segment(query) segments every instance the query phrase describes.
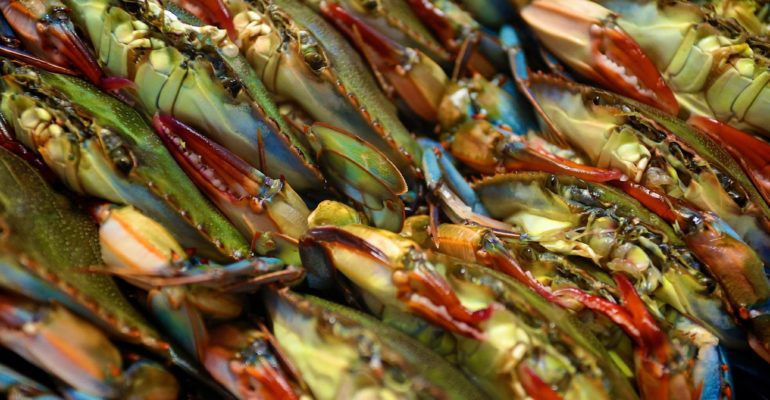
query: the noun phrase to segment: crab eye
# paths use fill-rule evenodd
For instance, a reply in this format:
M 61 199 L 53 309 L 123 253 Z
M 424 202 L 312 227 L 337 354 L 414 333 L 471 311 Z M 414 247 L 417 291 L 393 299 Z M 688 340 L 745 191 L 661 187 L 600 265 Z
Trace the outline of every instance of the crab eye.
M 554 175 L 550 175 L 547 179 L 545 183 L 546 188 L 553 193 L 559 194 L 559 182 L 558 178 Z
M 300 47 L 300 51 L 306 64 L 315 72 L 319 72 L 327 66 L 327 60 L 315 39 L 306 31 L 300 31 L 298 35 L 298 39 Z
M 110 159 L 117 170 L 126 175 L 130 173 L 134 166 L 134 161 L 129 150 L 125 145 L 122 139 L 115 133 L 106 129 L 102 129 L 99 136 Z
M 305 55 L 305 61 L 314 71 L 318 71 L 325 67 L 325 61 L 323 57 L 318 53 L 310 53 Z
M 522 259 L 527 262 L 533 262 L 537 261 L 538 255 L 534 249 L 530 247 L 525 247 L 519 254 Z
M 379 0 L 358 0 L 357 3 L 361 8 L 367 11 L 371 12 L 377 10 L 379 7 Z
M 110 157 L 111 157 L 116 168 L 124 174 L 129 174 L 133 168 L 133 160 L 124 148 L 120 148 L 110 153 Z

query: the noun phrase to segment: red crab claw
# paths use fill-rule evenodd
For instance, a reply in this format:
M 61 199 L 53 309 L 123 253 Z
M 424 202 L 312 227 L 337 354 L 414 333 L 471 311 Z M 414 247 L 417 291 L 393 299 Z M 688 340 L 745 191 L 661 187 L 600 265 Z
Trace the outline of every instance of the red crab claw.
M 109 78 L 105 76 L 95 57 L 88 47 L 77 34 L 67 14 L 68 10 L 61 8 L 53 8 L 49 14 L 45 14 L 46 5 L 37 4 L 35 0 L 28 1 L 4 0 L 0 2 L 0 9 L 4 16 L 15 32 L 17 37 L 34 56 L 27 53 L 11 47 L 0 46 L 0 55 L 8 57 L 54 73 L 61 73 L 69 75 L 84 75 L 90 82 L 107 90 L 113 90 L 132 85 L 131 81 L 123 78 Z
M 223 0 L 174 0 L 175 3 L 205 23 L 211 23 L 216 25 L 227 31 L 229 39 L 236 42 L 237 34 L 229 9 Z
M 441 43 L 448 47 L 452 48 L 456 46 L 456 33 L 454 28 L 445 14 L 429 0 L 407 0 L 408 4 L 423 23 L 431 29 Z M 447 44 L 453 44 L 450 46 Z
M 660 109 L 672 115 L 678 115 L 679 105 L 672 91 L 666 84 L 656 67 L 637 42 L 612 21 L 616 17 L 612 12 L 597 4 L 586 0 L 536 0 L 522 10 L 521 15 L 534 30 L 542 43 L 555 55 L 576 71 L 608 88 L 639 101 Z
M 479 52 L 476 46 L 481 39 L 480 32 L 468 33 L 463 36 L 453 24 L 448 16 L 440 9 L 433 4 L 431 0 L 406 0 L 411 8 L 420 20 L 432 31 L 442 45 L 456 56 L 456 63 L 464 66 L 473 73 L 478 73 L 489 79 L 495 75 L 497 71 L 493 64 L 483 55 Z M 455 77 L 459 74 L 455 73 Z
M 428 121 L 436 121 L 438 109 L 448 79 L 441 67 L 419 50 L 405 47 L 385 36 L 369 26 L 363 21 L 350 14 L 342 7 L 335 3 L 321 3 L 321 12 L 347 35 L 369 63 L 377 76 L 382 80 L 387 91 L 393 91 L 419 116 Z
M 73 66 L 84 74 L 92 83 L 99 83 L 103 75 L 99 66 L 90 50 L 77 35 L 64 9 L 55 9 L 46 15 L 46 6 L 33 1 L 3 0 L 0 4 L 4 17 L 15 31 L 20 41 L 33 53 L 51 63 L 65 68 Z
M 620 327 L 634 341 L 637 379 L 643 399 L 669 399 L 672 387 L 672 377 L 669 372 L 666 364 L 670 359 L 671 351 L 668 337 L 660 328 L 645 306 L 629 279 L 621 273 L 615 273 L 613 277 L 617 285 L 622 304 L 618 305 L 607 300 L 584 292 L 575 288 L 560 289 L 553 294 L 557 296 L 565 296 L 578 300 L 586 307 L 604 315 Z
M 297 194 L 282 179 L 271 179 L 223 147 L 200 134 L 190 127 L 168 115 L 155 115 L 152 123 L 163 142 L 192 180 L 244 234 L 250 237 L 258 237 L 264 232 L 286 235 L 290 238 L 298 238 L 306 229 L 306 217 L 300 221 L 290 221 L 288 217 L 296 215 L 306 215 L 307 208 Z M 272 207 L 277 202 L 282 202 L 290 208 Z M 286 212 L 290 209 L 301 211 L 297 213 Z
M 750 177 L 766 201 L 770 202 L 770 143 L 760 139 L 717 120 L 701 116 L 692 116 L 688 119 L 688 123 L 702 130 L 718 143 L 722 145 L 741 165 Z
M 540 282 L 530 273 L 523 268 L 505 246 L 496 239 L 491 240 L 485 240 L 486 243 L 481 247 L 476 249 L 476 257 L 485 265 L 512 277 L 538 294 L 547 300 L 559 304 L 559 300 L 545 285 Z
M 622 172 L 618 170 L 610 170 L 577 163 L 571 160 L 556 155 L 540 147 L 528 143 L 524 144 L 518 144 L 511 154 L 516 155 L 506 161 L 506 169 L 510 171 L 518 170 L 533 171 L 543 171 L 551 173 L 571 175 L 587 181 L 600 183 L 622 179 L 624 176 Z
M 67 61 L 83 73 L 88 80 L 97 85 L 101 83 L 104 76 L 101 68 L 92 53 L 81 39 L 77 36 L 70 22 L 58 21 L 46 26 L 42 29 L 42 33 L 49 35 L 49 40 L 60 53 L 66 57 Z
M 80 72 L 51 62 L 15 48 L 0 45 L 0 56 L 8 58 L 49 72 L 73 76 L 81 76 Z M 101 75 L 101 70 L 99 70 L 100 77 L 95 81 L 91 81 L 105 91 L 113 91 L 128 87 L 134 86 L 134 83 L 129 79 L 121 77 L 108 77 Z

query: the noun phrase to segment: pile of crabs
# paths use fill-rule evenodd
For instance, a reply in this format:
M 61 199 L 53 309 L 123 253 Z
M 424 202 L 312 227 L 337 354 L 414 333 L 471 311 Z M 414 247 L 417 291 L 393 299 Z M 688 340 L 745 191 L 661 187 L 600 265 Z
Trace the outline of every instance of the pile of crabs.
M 15 0 L 0 0 L 0 391 L 9 398 L 129 399 L 224 398 L 317 399 L 730 399 L 735 394 L 728 352 L 743 352 L 770 363 L 770 145 L 764 138 L 770 135 L 770 5 L 760 0 L 671 1 L 635 0 Z

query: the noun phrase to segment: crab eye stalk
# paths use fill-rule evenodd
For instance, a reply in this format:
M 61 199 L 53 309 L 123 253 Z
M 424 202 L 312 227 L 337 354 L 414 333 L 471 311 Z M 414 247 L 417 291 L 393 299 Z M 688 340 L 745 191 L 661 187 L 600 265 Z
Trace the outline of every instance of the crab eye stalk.
M 125 175 L 128 175 L 134 167 L 134 161 L 129 149 L 125 145 L 120 137 L 111 131 L 106 129 L 102 129 L 99 135 L 109 157 L 116 169 Z
M 326 62 L 322 55 L 313 51 L 312 53 L 308 53 L 304 55 L 305 62 L 310 66 L 310 68 L 317 72 L 321 70 L 326 67 Z
M 555 194 L 559 194 L 560 187 L 560 183 L 558 179 L 555 175 L 551 175 L 547 178 L 545 186 L 548 190 Z
M 300 51 L 306 64 L 315 72 L 319 72 L 328 66 L 327 60 L 315 39 L 306 31 L 300 31 L 298 34 L 298 40 L 300 47 Z
M 112 152 L 110 152 L 110 156 L 116 168 L 123 174 L 128 175 L 134 167 L 133 160 L 130 156 L 125 148 L 119 148 Z

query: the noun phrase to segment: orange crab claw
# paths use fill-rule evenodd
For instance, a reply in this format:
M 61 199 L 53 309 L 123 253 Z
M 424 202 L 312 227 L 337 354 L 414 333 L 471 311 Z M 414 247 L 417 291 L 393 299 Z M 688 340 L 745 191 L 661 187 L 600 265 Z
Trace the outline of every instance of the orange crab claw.
M 448 80 L 440 66 L 418 50 L 405 47 L 378 32 L 356 17 L 347 12 L 344 8 L 335 3 L 322 3 L 321 8 L 322 13 L 347 35 L 369 63 L 377 76 L 384 80 L 383 86 L 389 87 L 419 116 L 428 121 L 435 121 L 437 117 L 438 107 L 443 95 L 445 86 Z
M 517 171 L 544 171 L 552 173 L 572 175 L 590 182 L 606 182 L 623 178 L 623 172 L 616 170 L 610 170 L 577 163 L 568 159 L 556 155 L 538 145 L 534 144 L 525 137 L 509 134 L 485 120 L 475 120 L 459 126 L 449 146 L 451 154 L 471 168 L 485 174 L 493 174 L 502 169 L 510 172 Z
M 223 0 L 174 0 L 174 3 L 181 7 L 186 11 L 193 15 L 197 18 L 206 23 L 212 23 L 226 30 L 231 41 L 237 40 L 237 34 L 229 9 Z
M 282 399 L 295 400 L 299 397 L 293 386 L 296 376 L 291 366 L 283 364 L 283 359 L 279 349 L 272 344 L 273 339 L 271 334 L 265 329 L 257 330 L 244 330 L 242 326 L 226 324 L 220 326 L 213 331 L 208 346 L 204 351 L 203 363 L 209 371 L 218 381 L 240 397 L 275 400 Z M 277 358 L 277 364 L 273 364 L 265 358 Z
M 663 332 L 647 309 L 629 279 L 621 273 L 614 273 L 613 277 L 617 285 L 622 304 L 618 305 L 607 300 L 584 292 L 575 288 L 560 289 L 553 294 L 557 296 L 567 296 L 579 301 L 588 308 L 606 316 L 621 328 L 634 342 L 637 380 L 643 399 L 669 399 L 672 377 L 664 364 L 669 360 L 671 351 L 667 335 Z
M 622 179 L 624 176 L 622 172 L 618 170 L 610 170 L 577 163 L 571 160 L 560 157 L 542 148 L 534 146 L 530 144 L 526 144 L 522 149 L 520 145 L 515 151 L 515 157 L 506 160 L 505 164 L 507 171 L 543 171 L 551 173 L 571 175 L 587 181 L 600 183 Z
M 443 279 L 428 271 L 413 270 L 409 271 L 399 271 L 394 272 L 393 280 L 398 290 L 398 296 L 406 300 L 408 306 L 414 311 L 451 330 L 463 335 L 483 340 L 484 335 L 478 328 L 478 324 L 486 320 L 491 316 L 492 310 L 491 306 L 475 311 L 471 311 L 464 307 L 450 286 Z
M 357 235 L 340 228 L 331 226 L 312 228 L 301 241 L 301 248 L 310 248 L 320 244 L 329 260 L 335 260 L 336 254 L 346 258 L 346 263 L 333 262 L 333 268 L 352 280 L 358 285 L 368 285 L 372 283 L 367 278 L 383 275 L 389 273 L 395 293 L 395 297 L 411 311 L 448 330 L 471 338 L 484 339 L 485 335 L 479 328 L 479 324 L 490 318 L 493 310 L 492 306 L 473 311 L 466 308 L 443 277 L 433 270 L 433 266 L 422 264 L 423 261 L 416 261 L 416 265 L 404 266 L 395 264 L 382 250 L 363 238 Z M 351 255 L 361 256 L 353 263 L 349 260 Z
M 723 146 L 741 165 L 750 177 L 766 201 L 770 202 L 770 143 L 760 139 L 717 120 L 701 116 L 692 116 L 688 119 L 688 123 L 700 129 L 706 133 L 714 140 Z
M 536 0 L 522 10 L 521 15 L 533 29 L 538 37 L 551 52 L 581 74 L 608 88 L 639 101 L 660 109 L 672 115 L 678 115 L 679 105 L 672 91 L 668 86 L 652 61 L 632 38 L 613 22 L 615 16 L 612 12 L 597 4 L 584 0 Z

